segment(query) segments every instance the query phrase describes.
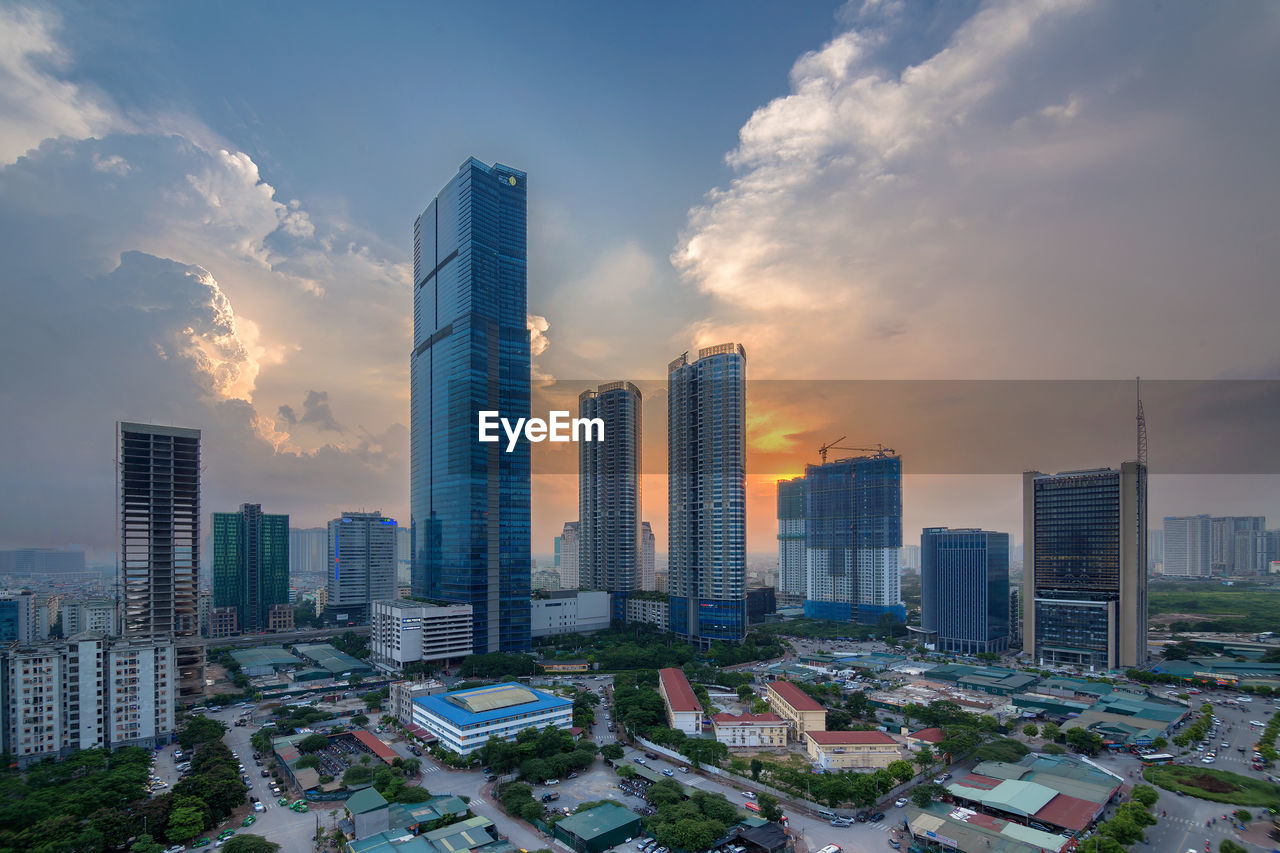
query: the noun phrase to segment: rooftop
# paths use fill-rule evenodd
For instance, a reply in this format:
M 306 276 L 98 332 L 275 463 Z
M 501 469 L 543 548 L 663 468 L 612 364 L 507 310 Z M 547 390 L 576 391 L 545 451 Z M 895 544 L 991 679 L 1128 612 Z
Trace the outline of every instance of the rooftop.
M 888 733 L 880 731 L 810 731 L 805 734 L 819 745 L 879 744 L 892 745 L 897 743 Z
M 785 702 L 797 711 L 825 711 L 824 707 L 795 685 L 786 681 L 772 681 L 768 686 Z
M 717 725 L 776 725 L 784 722 L 780 716 L 772 713 L 753 714 L 749 713 L 738 715 L 722 713 L 713 716 L 712 721 Z
M 432 714 L 442 718 L 457 726 L 481 724 L 514 716 L 534 714 L 554 709 L 566 708 L 572 705 L 570 700 L 515 683 L 507 683 L 470 690 L 416 697 L 412 701 Z M 500 704 L 496 707 L 490 706 L 487 710 L 469 711 L 465 697 L 470 693 L 490 693 L 501 688 L 518 691 L 504 694 L 509 697 L 524 696 L 524 701 L 514 704 Z M 452 701 L 461 696 L 462 701 Z
M 325 669 L 334 674 L 349 672 L 368 672 L 371 668 L 368 664 L 345 653 L 326 643 L 317 644 L 300 644 L 293 646 L 296 652 L 306 658 L 314 661 L 318 667 Z
M 370 787 L 355 792 L 344 803 L 346 810 L 353 815 L 375 811 L 388 806 L 388 802 L 375 788 Z
M 639 820 L 639 816 L 623 806 L 612 803 L 605 803 L 573 815 L 559 822 L 557 827 L 582 840 L 589 840 Z
M 675 668 L 663 668 L 659 673 L 661 684 L 673 712 L 700 712 L 701 708 L 682 670 Z
M 935 727 L 929 727 L 917 731 L 910 734 L 909 737 L 931 743 L 939 743 L 945 738 L 945 734 L 942 729 Z

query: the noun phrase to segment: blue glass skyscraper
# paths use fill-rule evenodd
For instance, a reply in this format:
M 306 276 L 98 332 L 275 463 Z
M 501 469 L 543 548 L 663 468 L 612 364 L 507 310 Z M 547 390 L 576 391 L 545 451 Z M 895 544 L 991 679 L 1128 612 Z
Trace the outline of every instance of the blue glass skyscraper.
M 497 164 L 489 166 L 471 157 L 414 223 L 414 347 L 411 358 L 411 521 L 413 541 L 412 591 L 417 596 L 472 605 L 475 652 L 527 650 L 530 646 L 530 450 L 523 440 L 509 453 L 504 442 L 480 443 L 477 436 L 478 413 L 483 410 L 511 419 L 530 417 L 531 359 L 527 315 L 527 225 L 525 173 Z
M 726 344 L 700 349 L 697 360 L 690 363 L 685 353 L 668 367 L 669 626 L 681 639 L 704 647 L 717 640 L 738 642 L 745 637 L 745 500 L 745 352 L 739 344 Z
M 938 651 L 962 654 L 1003 653 L 1009 646 L 1009 534 L 973 529 L 939 528 L 924 528 L 921 539 L 922 610 L 921 625 L 924 631 L 936 634 Z

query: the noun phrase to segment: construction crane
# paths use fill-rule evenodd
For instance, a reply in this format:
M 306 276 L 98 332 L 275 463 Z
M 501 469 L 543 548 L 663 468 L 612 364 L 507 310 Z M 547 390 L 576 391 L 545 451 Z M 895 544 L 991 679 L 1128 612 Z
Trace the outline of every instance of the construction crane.
M 873 452 L 876 457 L 892 456 L 896 452 L 891 448 L 887 448 L 877 442 L 874 446 L 864 447 L 843 446 L 838 443 L 848 437 L 842 436 L 832 442 L 823 445 L 818 448 L 818 452 L 822 464 L 826 464 L 828 451 L 833 449 L 866 452 Z

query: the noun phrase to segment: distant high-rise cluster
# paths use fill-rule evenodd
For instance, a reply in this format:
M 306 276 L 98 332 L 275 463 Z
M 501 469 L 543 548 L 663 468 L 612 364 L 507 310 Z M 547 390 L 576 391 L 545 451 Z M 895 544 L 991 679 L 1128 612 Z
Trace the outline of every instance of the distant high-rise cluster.
M 322 527 L 314 528 L 289 528 L 289 570 L 291 578 L 307 574 L 322 574 L 326 571 L 327 561 L 327 528 Z
M 685 353 L 668 366 L 668 583 L 670 628 L 678 637 L 703 647 L 714 641 L 740 641 L 747 628 L 745 600 L 746 545 L 745 443 L 746 355 L 741 345 L 729 343 L 700 349 L 696 360 L 691 361 Z
M 1165 517 L 1162 531 L 1151 531 L 1161 534 L 1162 552 L 1155 561 L 1161 564 L 1163 575 L 1173 577 L 1245 577 L 1269 574 L 1272 562 L 1280 561 L 1280 530 L 1267 530 L 1265 516 L 1214 517 L 1202 514 L 1194 516 Z

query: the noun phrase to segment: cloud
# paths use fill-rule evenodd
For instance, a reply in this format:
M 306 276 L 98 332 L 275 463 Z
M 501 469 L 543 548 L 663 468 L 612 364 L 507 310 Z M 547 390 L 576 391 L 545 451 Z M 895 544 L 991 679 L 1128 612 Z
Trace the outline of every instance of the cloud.
M 713 303 L 689 328 L 697 341 L 743 340 L 753 355 L 753 376 L 800 377 L 1049 377 L 1145 375 L 1206 378 L 1272 357 L 1265 327 L 1280 310 L 1273 208 L 1280 182 L 1272 154 L 1280 138 L 1270 81 L 1280 72 L 1277 17 L 1270 7 L 1186 7 L 1160 16 L 1082 0 L 1052 0 L 1040 3 L 988 2 L 917 58 L 918 47 L 935 24 L 922 9 L 909 22 L 890 4 L 865 4 L 840 16 L 849 28 L 794 63 L 789 93 L 755 110 L 726 159 L 736 176 L 693 209 L 671 259 L 685 281 Z M 1227 304 L 1252 306 L 1249 312 L 1222 311 Z
M 62 136 L 81 138 L 128 127 L 128 123 L 102 97 L 51 73 L 66 70 L 71 60 L 55 38 L 62 21 L 51 11 L 17 6 L 0 7 L 0 114 L 5 118 L 0 124 L 0 164 L 9 163 L 47 138 Z
M 309 390 L 303 404 L 303 413 L 298 422 L 302 424 L 310 424 L 323 431 L 343 432 L 343 428 L 334 417 L 329 402 L 329 392 Z

